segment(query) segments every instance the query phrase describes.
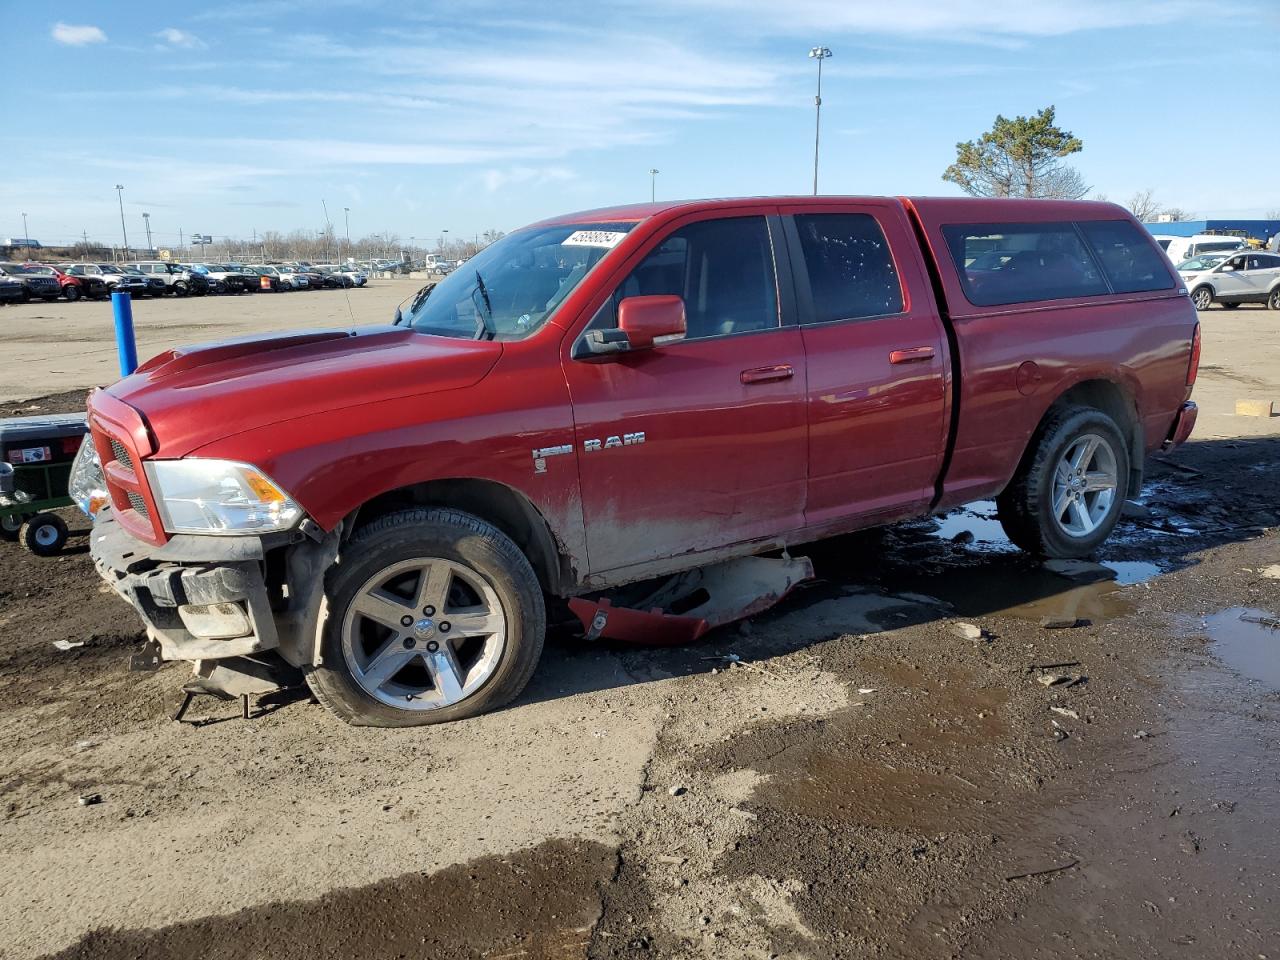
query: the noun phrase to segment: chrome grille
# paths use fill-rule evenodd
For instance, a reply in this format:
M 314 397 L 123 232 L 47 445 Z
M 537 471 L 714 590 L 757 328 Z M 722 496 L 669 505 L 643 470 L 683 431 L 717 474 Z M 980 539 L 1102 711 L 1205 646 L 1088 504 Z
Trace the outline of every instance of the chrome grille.
M 137 493 L 133 491 L 128 491 L 128 498 L 131 508 L 142 517 L 149 520 L 149 514 L 144 499 Z
M 113 457 L 117 461 L 132 472 L 134 469 L 132 461 L 125 447 L 118 440 L 112 439 L 110 441 Z

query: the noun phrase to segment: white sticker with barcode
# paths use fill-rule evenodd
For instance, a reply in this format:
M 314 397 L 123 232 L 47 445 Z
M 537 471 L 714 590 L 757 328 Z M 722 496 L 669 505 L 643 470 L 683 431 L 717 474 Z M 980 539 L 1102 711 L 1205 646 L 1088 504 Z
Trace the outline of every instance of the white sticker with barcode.
M 578 230 L 569 235 L 561 244 L 565 246 L 583 246 L 610 249 L 618 245 L 626 236 L 625 232 L 590 230 Z

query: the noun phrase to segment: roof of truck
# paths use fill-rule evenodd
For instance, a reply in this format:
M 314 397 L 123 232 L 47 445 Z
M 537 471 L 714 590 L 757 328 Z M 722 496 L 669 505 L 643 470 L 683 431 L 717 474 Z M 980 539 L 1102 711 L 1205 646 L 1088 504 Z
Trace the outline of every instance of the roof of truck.
M 904 203 L 915 208 L 922 216 L 935 221 L 983 222 L 1017 220 L 1045 221 L 1071 219 L 1101 219 L 1130 218 L 1129 212 L 1116 204 L 1096 201 L 1008 198 L 938 197 L 900 197 L 837 195 L 790 195 L 667 201 L 622 205 L 575 212 L 542 220 L 539 225 L 641 221 L 660 214 L 692 212 L 764 204 L 822 208 L 841 203 Z

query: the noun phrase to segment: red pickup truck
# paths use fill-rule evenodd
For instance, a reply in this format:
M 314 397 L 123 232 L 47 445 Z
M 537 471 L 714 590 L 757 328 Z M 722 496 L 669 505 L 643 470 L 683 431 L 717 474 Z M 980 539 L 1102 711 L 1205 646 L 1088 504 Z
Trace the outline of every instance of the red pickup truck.
M 72 488 L 96 518 L 91 551 L 101 573 L 140 613 L 163 659 L 195 660 L 198 684 L 224 693 L 254 689 L 285 666 L 304 673 L 317 698 L 348 722 L 392 727 L 475 715 L 511 700 L 529 680 L 542 650 L 546 603 L 993 497 L 1012 541 L 1042 557 L 1083 557 L 1109 536 L 1126 497 L 1139 489 L 1146 453 L 1184 441 L 1193 428 L 1200 325 L 1180 279 L 1144 229 L 1120 206 L 1091 202 L 801 197 L 633 205 L 554 218 L 510 234 L 418 294 L 387 326 L 252 338 L 163 353 L 89 400 L 92 441 L 82 453 Z

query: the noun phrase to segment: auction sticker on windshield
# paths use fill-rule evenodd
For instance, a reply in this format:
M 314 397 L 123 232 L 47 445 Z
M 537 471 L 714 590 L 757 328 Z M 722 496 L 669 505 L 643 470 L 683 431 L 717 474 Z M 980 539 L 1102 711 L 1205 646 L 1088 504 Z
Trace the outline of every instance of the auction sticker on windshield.
M 627 236 L 625 232 L 590 230 L 579 230 L 574 232 L 561 242 L 563 246 L 580 246 L 604 248 L 613 248 Z

